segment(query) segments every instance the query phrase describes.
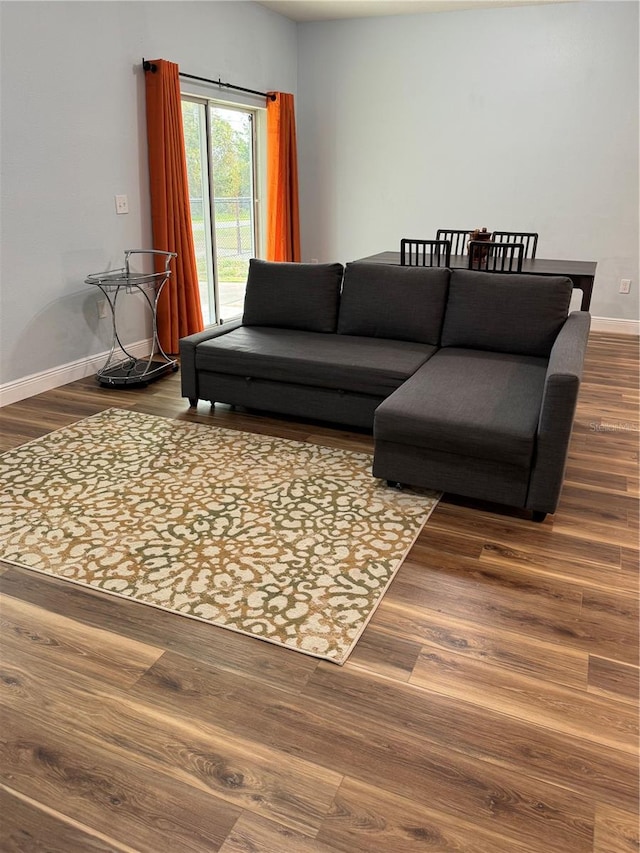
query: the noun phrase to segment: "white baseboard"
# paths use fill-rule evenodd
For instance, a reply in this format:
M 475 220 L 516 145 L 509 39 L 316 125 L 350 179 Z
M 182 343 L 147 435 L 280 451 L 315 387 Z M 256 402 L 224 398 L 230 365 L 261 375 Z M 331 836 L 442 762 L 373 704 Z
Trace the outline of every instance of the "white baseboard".
M 0 386 L 0 407 L 14 403 L 27 398 L 94 374 L 105 363 L 108 356 L 108 351 L 99 354 L 50 369 L 37 374 L 33 374 Z M 142 358 L 147 357 L 151 349 L 151 340 L 145 340 L 127 345 L 127 349 L 134 358 Z
M 40 373 L 31 375 L 0 386 L 0 407 L 8 405 L 88 376 L 96 372 L 106 360 L 109 352 L 104 352 L 97 355 L 66 364 Z M 594 331 L 640 336 L 640 321 L 598 317 L 592 317 L 590 328 Z M 126 346 L 133 356 L 137 358 L 148 356 L 151 346 L 151 340 L 144 340 Z
M 595 331 L 638 336 L 640 335 L 640 321 L 601 317 L 591 317 L 591 330 Z

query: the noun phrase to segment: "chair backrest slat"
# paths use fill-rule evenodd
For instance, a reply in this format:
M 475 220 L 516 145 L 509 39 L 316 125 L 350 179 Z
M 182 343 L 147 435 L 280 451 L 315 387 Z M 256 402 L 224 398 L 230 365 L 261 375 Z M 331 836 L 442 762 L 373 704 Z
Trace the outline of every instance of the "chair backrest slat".
M 448 240 L 430 240 L 403 238 L 401 242 L 401 266 L 410 266 L 448 267 L 450 265 L 451 245 Z
M 448 240 L 451 244 L 451 254 L 456 255 L 463 255 L 467 254 L 467 244 L 472 230 L 446 229 L 439 229 L 436 233 L 436 240 Z
M 502 243 L 523 244 L 524 248 L 524 258 L 535 258 L 537 249 L 538 233 L 534 232 L 495 231 L 494 230 L 493 235 L 494 241 Z
M 523 243 L 517 243 L 486 241 L 469 241 L 469 259 L 468 268 L 472 270 L 496 272 L 521 272 L 525 248 Z

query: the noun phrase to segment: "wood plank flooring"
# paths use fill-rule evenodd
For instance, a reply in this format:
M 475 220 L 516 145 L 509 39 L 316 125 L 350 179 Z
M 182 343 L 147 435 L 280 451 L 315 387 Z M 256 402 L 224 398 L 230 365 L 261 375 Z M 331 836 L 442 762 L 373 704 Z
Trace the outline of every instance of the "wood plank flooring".
M 638 339 L 592 332 L 560 508 L 542 524 L 534 524 L 525 513 L 447 495 L 434 512 L 346 665 L 341 667 L 135 603 L 106 596 L 0 563 L 2 651 L 0 665 L 0 850 L 14 853 L 120 851 L 144 853 L 539 853 L 638 853 L 638 824 Z M 200 404 L 196 413 L 180 396 L 178 374 L 143 389 L 103 389 L 91 377 L 0 409 L 0 449 L 6 450 L 111 406 L 361 451 L 373 449 L 369 434 Z

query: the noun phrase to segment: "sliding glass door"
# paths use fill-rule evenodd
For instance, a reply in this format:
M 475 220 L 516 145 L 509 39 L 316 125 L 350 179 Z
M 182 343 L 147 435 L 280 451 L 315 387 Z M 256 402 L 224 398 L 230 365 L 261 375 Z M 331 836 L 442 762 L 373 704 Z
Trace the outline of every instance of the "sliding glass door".
M 256 111 L 246 108 L 238 108 L 205 100 L 183 97 L 182 107 L 193 232 L 204 321 L 207 326 L 242 315 L 249 259 L 259 255 L 258 178 L 256 167 Z

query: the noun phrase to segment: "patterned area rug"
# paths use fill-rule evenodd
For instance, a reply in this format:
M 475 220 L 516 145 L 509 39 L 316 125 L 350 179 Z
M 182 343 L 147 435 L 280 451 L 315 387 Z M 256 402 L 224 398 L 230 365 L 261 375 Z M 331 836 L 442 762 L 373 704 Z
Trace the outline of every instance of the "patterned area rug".
M 204 621 L 338 663 L 344 663 L 440 496 L 432 492 L 392 489 L 372 477 L 370 455 L 121 410 L 111 409 L 7 452 L 0 459 L 0 555 L 10 563 Z

